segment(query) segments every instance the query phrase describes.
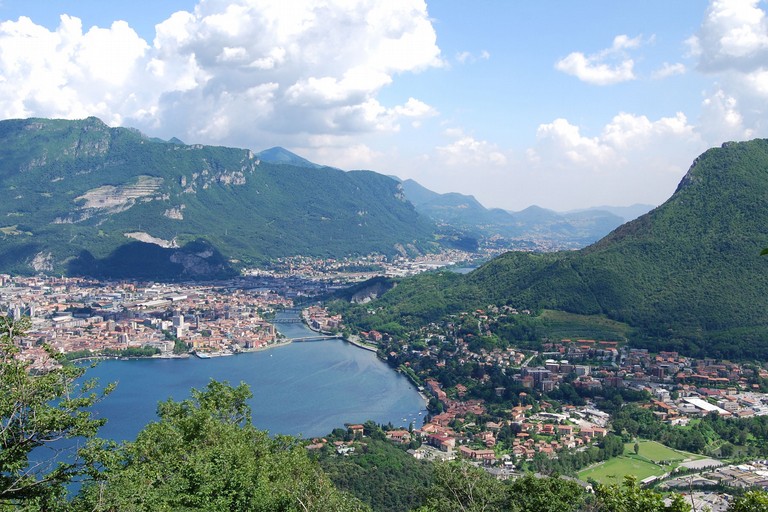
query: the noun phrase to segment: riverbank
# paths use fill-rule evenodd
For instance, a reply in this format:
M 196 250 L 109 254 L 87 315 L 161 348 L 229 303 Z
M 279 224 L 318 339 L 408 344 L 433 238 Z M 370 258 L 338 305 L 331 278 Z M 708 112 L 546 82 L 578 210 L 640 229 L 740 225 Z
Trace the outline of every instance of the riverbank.
M 293 340 L 289 339 L 282 340 L 284 341 L 279 341 L 262 346 L 257 347 L 249 349 L 243 349 L 239 352 L 244 353 L 254 353 L 264 351 L 269 349 L 283 347 L 291 344 Z
M 378 352 L 378 347 L 366 344 L 358 339 L 360 338 L 355 335 L 351 335 L 351 336 L 342 338 L 347 342 L 355 346 L 372 352 Z
M 188 353 L 182 354 L 156 354 L 149 356 L 125 356 L 103 355 L 99 355 L 95 354 L 91 356 L 72 359 L 66 361 L 70 363 L 77 363 L 89 361 L 121 360 L 141 360 L 164 359 L 188 359 L 192 355 Z

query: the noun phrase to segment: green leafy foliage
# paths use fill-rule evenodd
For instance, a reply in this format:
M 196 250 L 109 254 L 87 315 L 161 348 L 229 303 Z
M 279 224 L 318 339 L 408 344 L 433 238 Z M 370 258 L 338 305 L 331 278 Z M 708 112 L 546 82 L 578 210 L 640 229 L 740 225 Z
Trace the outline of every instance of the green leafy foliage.
M 530 474 L 513 480 L 499 481 L 483 470 L 463 462 L 457 461 L 449 463 L 437 463 L 435 469 L 435 482 L 429 494 L 426 504 L 418 510 L 422 512 L 480 511 L 495 512 L 567 512 L 580 510 L 587 500 L 587 495 L 583 488 L 574 482 L 556 477 L 537 478 Z
M 65 494 L 65 486 L 90 468 L 75 444 L 68 448 L 62 447 L 61 440 L 90 439 L 105 421 L 91 418 L 88 408 L 112 390 L 108 385 L 102 394 L 94 391 L 96 383 L 92 381 L 78 381 L 85 370 L 71 366 L 58 367 L 42 373 L 30 371 L 30 363 L 21 359 L 14 339 L 29 326 L 28 320 L 16 322 L 5 316 L 0 317 L 0 506 L 50 510 L 55 509 Z
M 763 512 L 768 511 L 768 493 L 764 491 L 752 490 L 739 497 L 731 504 L 727 510 L 729 512 Z
M 167 401 L 158 406 L 159 421 L 147 425 L 133 442 L 117 446 L 91 447 L 92 463 L 103 470 L 93 475 L 95 480 L 84 487 L 72 505 L 74 510 L 242 510 L 267 511 L 280 510 L 348 511 L 366 510 L 365 506 L 353 498 L 336 490 L 328 478 L 314 462 L 309 459 L 302 443 L 293 438 L 280 436 L 271 439 L 267 433 L 254 428 L 250 422 L 250 410 L 245 401 L 252 395 L 245 383 L 235 387 L 213 381 L 203 390 L 194 390 L 192 398 L 181 402 Z
M 435 468 L 435 483 L 429 494 L 426 505 L 420 508 L 418 512 L 488 511 L 497 510 L 503 510 L 504 502 L 502 488 L 502 484 L 481 469 L 462 462 L 453 462 L 449 463 L 438 463 Z
M 357 446 L 355 452 L 348 456 L 337 455 L 333 450 L 326 448 L 319 457 L 320 465 L 337 487 L 352 494 L 376 511 L 395 511 L 410 510 L 422 504 L 427 489 L 432 481 L 433 464 L 417 460 L 402 449 L 383 439 L 370 438 L 365 440 L 364 445 Z
M 602 485 L 598 485 L 595 491 L 599 511 L 612 512 L 690 512 L 691 506 L 678 494 L 674 494 L 669 505 L 665 504 L 663 495 L 649 489 L 641 489 L 634 477 L 628 476 L 622 484 Z

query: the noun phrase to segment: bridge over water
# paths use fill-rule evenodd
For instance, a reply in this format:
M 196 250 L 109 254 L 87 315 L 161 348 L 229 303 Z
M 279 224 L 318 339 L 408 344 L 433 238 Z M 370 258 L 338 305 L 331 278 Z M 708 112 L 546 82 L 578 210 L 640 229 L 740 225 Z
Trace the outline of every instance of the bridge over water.
M 273 324 L 299 324 L 303 323 L 301 316 L 302 309 L 298 308 L 287 308 L 279 312 L 283 318 L 274 318 L 272 321 Z M 293 317 L 285 317 L 289 315 Z
M 318 335 L 317 336 L 313 336 L 294 338 L 290 338 L 286 340 L 296 342 L 308 342 L 329 340 L 336 339 L 343 339 L 343 336 L 339 335 Z

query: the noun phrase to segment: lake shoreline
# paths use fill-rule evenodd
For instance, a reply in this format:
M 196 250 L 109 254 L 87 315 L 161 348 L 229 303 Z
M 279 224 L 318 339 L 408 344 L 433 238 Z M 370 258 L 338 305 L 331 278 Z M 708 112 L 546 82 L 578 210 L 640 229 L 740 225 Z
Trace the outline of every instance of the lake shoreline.
M 117 441 L 132 440 L 145 425 L 156 420 L 156 404 L 170 399 L 179 401 L 189 398 L 192 389 L 203 389 L 211 379 L 235 384 L 245 382 L 254 394 L 249 400 L 255 426 L 270 433 L 311 437 L 322 436 L 345 424 L 371 421 L 407 426 L 411 421 L 420 426 L 426 410 L 426 402 L 411 382 L 367 350 L 352 350 L 338 339 L 317 342 L 276 344 L 267 348 L 282 346 L 282 350 L 271 351 L 257 350 L 240 357 L 216 357 L 204 360 L 195 357 L 185 358 L 183 363 L 153 357 L 130 361 L 106 360 L 88 369 L 86 376 L 104 383 L 118 382 L 117 389 L 93 409 L 96 416 L 110 419 L 99 435 Z

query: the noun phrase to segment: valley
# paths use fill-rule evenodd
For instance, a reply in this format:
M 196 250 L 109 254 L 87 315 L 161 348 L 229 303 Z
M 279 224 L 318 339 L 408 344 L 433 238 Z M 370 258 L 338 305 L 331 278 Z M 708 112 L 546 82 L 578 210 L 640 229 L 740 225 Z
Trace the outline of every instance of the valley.
M 768 371 L 758 364 L 696 359 L 671 352 L 652 353 L 627 346 L 628 326 L 608 320 L 548 311 L 492 307 L 458 314 L 445 323 L 395 335 L 374 330 L 356 333 L 394 370 L 409 378 L 429 399 L 427 415 L 381 425 L 381 436 L 389 443 L 409 449 L 414 461 L 469 460 L 495 477 L 514 478 L 527 472 L 577 474 L 584 480 L 609 484 L 623 471 L 665 477 L 642 482 L 659 486 L 676 475 L 666 468 L 629 457 L 634 438 L 650 437 L 695 453 L 682 459 L 762 456 L 762 438 L 743 443 L 715 430 L 710 438 L 672 438 L 616 426 L 617 404 L 640 404 L 664 422 L 682 428 L 712 421 L 711 412 L 741 423 L 768 417 Z M 44 338 L 56 350 L 78 357 L 92 357 L 108 347 L 112 357 L 137 357 L 125 349 L 155 347 L 158 357 L 172 357 L 179 341 L 184 344 L 178 358 L 190 350 L 200 353 L 239 353 L 261 348 L 284 346 L 269 320 L 280 308 L 291 308 L 298 297 L 323 297 L 339 288 L 339 265 L 314 266 L 305 260 L 281 267 L 228 281 L 168 284 L 132 282 L 103 282 L 73 278 L 31 278 L 2 276 L 1 296 L 19 317 L 31 313 L 33 325 L 28 337 L 20 340 L 25 356 L 48 362 L 40 341 Z M 305 317 L 316 329 L 352 334 L 345 318 L 314 306 Z M 301 429 L 313 433 L 310 451 L 347 451 L 361 448 L 355 435 L 330 448 L 317 431 Z M 152 417 L 118 397 L 120 408 L 98 407 L 100 413 L 116 419 L 125 407 L 147 421 Z M 105 380 L 119 378 L 124 386 L 135 388 L 119 368 L 110 363 L 94 374 Z M 141 426 L 121 420 L 116 435 L 128 440 Z M 195 373 L 207 374 L 207 359 L 196 365 Z M 643 454 L 655 445 L 642 440 Z M 276 424 L 256 419 L 257 425 L 269 426 Z M 347 279 L 353 282 L 360 277 L 353 271 Z M 571 338 L 551 338 L 571 331 Z M 327 408 L 317 415 L 334 415 Z M 305 277 L 310 268 L 314 278 Z M 269 417 L 281 418 L 279 411 Z
M 173 0 L 169 2 L 22 2 L 0 2 L 0 512 L 280 511 L 291 512 L 768 512 L 768 41 L 768 0 L 704 0 L 700 2 L 474 2 L 335 0 Z
M 768 456 L 768 368 L 765 363 L 763 272 L 764 219 L 749 206 L 764 189 L 765 141 L 724 145 L 699 157 L 668 202 L 628 222 L 604 210 L 558 214 L 534 208 L 518 213 L 486 209 L 470 196 L 440 194 L 369 171 L 349 172 L 318 166 L 278 147 L 261 153 L 150 140 L 91 120 L 26 124 L 26 131 L 53 130 L 78 141 L 83 153 L 54 156 L 50 146 L 22 167 L 73 189 L 39 194 L 50 201 L 23 203 L 23 193 L 6 216 L 20 222 L 2 228 L 6 274 L 0 274 L 0 307 L 27 332 L 14 338 L 21 362 L 35 375 L 71 371 L 70 361 L 110 359 L 92 373 L 106 380 L 140 364 L 150 373 L 160 360 L 169 374 L 192 372 L 183 382 L 240 375 L 267 396 L 272 394 L 266 381 L 254 381 L 247 367 L 280 360 L 281 367 L 262 374 L 290 395 L 269 403 L 254 401 L 253 424 L 274 434 L 310 435 L 297 440 L 303 453 L 322 464 L 334 483 L 383 509 L 401 501 L 386 489 L 364 489 L 341 461 L 364 462 L 372 449 L 407 454 L 386 456 L 407 469 L 386 476 L 395 487 L 411 475 L 421 475 L 424 493 L 436 492 L 432 474 L 454 461 L 463 461 L 486 478 L 523 483 L 529 474 L 570 476 L 577 485 L 607 489 L 626 473 L 639 475 L 647 493 L 669 488 L 700 459 L 725 466 Z M 119 406 L 94 409 L 132 429 L 111 431 L 123 442 L 138 434 L 153 415 L 141 405 L 164 397 L 128 381 L 138 403 L 117 392 Z M 31 189 L 26 177 L 5 168 L 4 187 Z M 293 386 L 320 375 L 312 390 L 334 389 L 330 401 Z M 155 176 L 124 162 L 129 147 L 131 162 L 155 162 Z M 303 321 L 311 336 L 284 334 Z M 24 155 L 6 161 L 30 158 L 37 150 L 33 136 Z M 728 482 L 718 474 L 700 472 L 702 481 Z M 160 388 L 183 394 L 171 381 Z M 320 340 L 289 345 L 293 338 Z M 15 272 L 25 266 L 39 274 Z M 178 167 L 189 157 L 193 167 Z M 257 419 L 260 412 L 276 422 Z

